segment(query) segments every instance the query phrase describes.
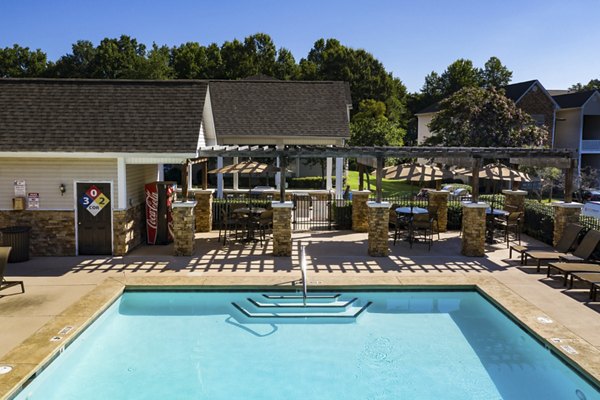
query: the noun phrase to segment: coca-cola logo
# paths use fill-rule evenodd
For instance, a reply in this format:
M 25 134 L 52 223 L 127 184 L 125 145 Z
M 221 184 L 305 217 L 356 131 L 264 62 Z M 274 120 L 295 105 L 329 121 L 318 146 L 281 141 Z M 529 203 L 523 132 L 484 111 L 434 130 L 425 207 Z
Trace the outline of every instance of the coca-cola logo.
M 157 227 L 158 215 L 158 192 L 154 192 L 146 189 L 146 201 L 148 213 L 147 214 L 147 222 L 149 226 L 154 229 L 158 228 Z

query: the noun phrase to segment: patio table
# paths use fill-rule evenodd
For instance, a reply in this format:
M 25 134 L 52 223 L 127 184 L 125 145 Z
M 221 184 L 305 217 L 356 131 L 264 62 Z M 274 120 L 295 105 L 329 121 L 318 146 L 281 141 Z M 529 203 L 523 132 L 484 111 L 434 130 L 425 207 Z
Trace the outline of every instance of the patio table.
M 497 242 L 494 238 L 494 220 L 496 217 L 505 218 L 509 215 L 510 212 L 499 209 L 486 208 L 486 243 L 493 244 Z

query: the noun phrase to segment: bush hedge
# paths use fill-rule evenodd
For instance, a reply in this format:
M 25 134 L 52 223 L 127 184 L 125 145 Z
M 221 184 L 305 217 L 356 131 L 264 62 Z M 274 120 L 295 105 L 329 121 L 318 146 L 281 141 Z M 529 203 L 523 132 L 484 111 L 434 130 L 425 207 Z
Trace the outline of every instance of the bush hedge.
M 325 189 L 325 181 L 320 177 L 299 177 L 295 178 L 291 178 L 287 179 L 288 188 L 293 189 Z M 335 186 L 336 179 L 332 175 L 332 185 Z

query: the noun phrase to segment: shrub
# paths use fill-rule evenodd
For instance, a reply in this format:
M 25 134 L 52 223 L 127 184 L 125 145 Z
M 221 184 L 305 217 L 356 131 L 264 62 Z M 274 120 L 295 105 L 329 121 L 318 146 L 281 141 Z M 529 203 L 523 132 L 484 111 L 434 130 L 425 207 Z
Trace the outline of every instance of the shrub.
M 462 226 L 462 205 L 457 202 L 453 202 L 448 204 L 448 215 L 447 230 L 460 230 Z
M 554 225 L 554 211 L 550 205 L 544 204 L 531 200 L 525 200 L 525 211 L 523 229 L 523 233 L 548 244 L 552 244 Z
M 291 178 L 287 179 L 288 184 L 288 188 L 293 189 L 324 189 L 325 184 L 321 177 L 316 177 L 307 177 Z M 332 185 L 335 186 L 335 177 L 332 177 Z

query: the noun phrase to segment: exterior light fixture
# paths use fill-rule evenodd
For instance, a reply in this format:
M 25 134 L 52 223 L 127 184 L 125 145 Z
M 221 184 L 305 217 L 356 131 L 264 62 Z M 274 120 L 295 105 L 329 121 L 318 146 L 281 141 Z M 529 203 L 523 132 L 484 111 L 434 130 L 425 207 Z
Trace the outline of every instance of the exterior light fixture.
M 59 191 L 60 191 L 62 197 L 65 194 L 66 190 L 66 189 L 65 185 L 61 183 L 59 187 Z

